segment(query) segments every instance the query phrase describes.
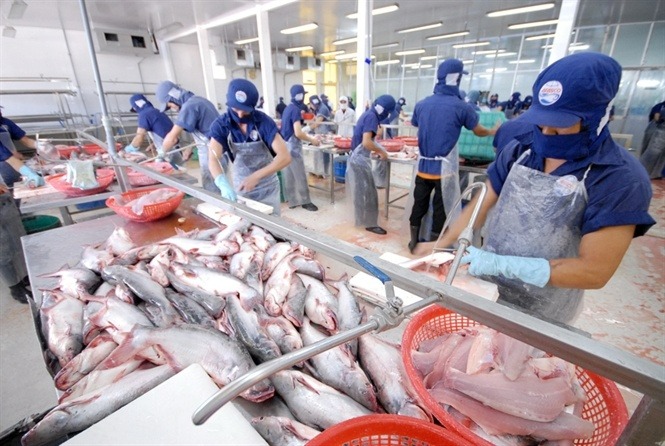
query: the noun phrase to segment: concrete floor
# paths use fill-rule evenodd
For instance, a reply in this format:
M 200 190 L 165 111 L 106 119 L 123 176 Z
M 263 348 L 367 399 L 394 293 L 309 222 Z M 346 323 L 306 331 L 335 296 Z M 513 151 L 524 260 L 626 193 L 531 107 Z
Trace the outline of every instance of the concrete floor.
M 634 240 L 617 273 L 604 289 L 587 292 L 584 310 L 576 325 L 595 338 L 625 349 L 665 367 L 665 282 L 662 277 L 665 271 L 665 181 L 656 179 L 653 183 L 654 199 L 652 203 L 652 214 L 659 223 L 646 236 Z M 4 287 L 0 292 L 0 432 L 27 416 L 47 410 L 56 403 L 56 396 L 52 381 L 45 369 L 28 307 L 13 301 Z M 316 213 L 299 208 L 291 210 L 282 204 L 282 216 L 287 222 L 308 227 L 379 253 L 387 252 L 408 255 L 406 235 L 403 230 L 403 211 L 392 207 L 389 219 L 385 219 L 382 212 L 379 224 L 389 232 L 383 237 L 353 226 L 353 215 L 343 190 L 336 192 L 335 203 L 331 206 L 327 192 L 311 189 L 312 200 L 321 209 Z M 396 166 L 392 182 L 407 186 L 411 170 L 403 166 Z M 624 396 L 631 413 L 639 401 L 640 395 L 626 389 Z M 189 162 L 189 172 L 195 175 L 199 172 L 195 162 Z M 74 218 L 90 218 L 95 213 L 86 213 Z M 380 207 L 384 202 L 384 196 L 380 194 Z M 319 184 L 323 180 L 309 179 Z M 394 187 L 391 193 L 399 193 Z

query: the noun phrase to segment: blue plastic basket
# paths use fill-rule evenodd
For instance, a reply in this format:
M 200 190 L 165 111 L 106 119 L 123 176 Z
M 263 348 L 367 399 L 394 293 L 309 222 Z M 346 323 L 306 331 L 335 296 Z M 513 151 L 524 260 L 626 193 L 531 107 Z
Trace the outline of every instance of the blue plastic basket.
M 334 174 L 335 182 L 340 183 L 345 183 L 345 175 L 347 166 L 347 162 L 348 156 L 344 155 L 345 156 L 340 156 L 335 159 L 334 164 Z

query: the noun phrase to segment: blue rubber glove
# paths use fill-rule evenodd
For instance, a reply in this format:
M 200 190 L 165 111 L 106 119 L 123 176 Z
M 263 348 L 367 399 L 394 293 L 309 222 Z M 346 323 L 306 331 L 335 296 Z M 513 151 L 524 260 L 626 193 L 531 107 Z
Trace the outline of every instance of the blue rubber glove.
M 549 281 L 550 277 L 550 265 L 548 260 L 541 258 L 534 258 L 514 256 L 505 256 L 492 253 L 473 247 L 468 247 L 466 255 L 462 257 L 462 264 L 470 264 L 469 269 L 469 273 L 475 276 L 485 275 L 492 276 L 500 275 L 506 278 L 513 279 L 518 279 L 526 283 L 540 287 L 544 287 Z
M 45 183 L 44 179 L 27 165 L 23 165 L 19 170 L 19 172 L 23 176 L 27 178 L 28 183 L 33 183 L 35 187 L 43 186 Z
M 220 174 L 215 178 L 214 182 L 216 186 L 220 189 L 222 197 L 231 201 L 237 201 L 237 196 L 235 192 L 229 183 L 224 174 Z
M 139 149 L 133 146 L 132 144 L 127 144 L 129 145 L 125 146 L 124 151 L 128 153 L 134 153 L 139 152 Z

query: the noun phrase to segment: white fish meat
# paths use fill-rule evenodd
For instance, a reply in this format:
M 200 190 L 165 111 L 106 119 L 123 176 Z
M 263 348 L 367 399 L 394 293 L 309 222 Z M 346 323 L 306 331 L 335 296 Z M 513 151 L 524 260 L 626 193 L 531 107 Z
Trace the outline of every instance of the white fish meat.
M 98 390 L 92 394 L 88 394 L 69 402 L 57 406 L 53 409 L 38 423 L 22 437 L 21 442 L 23 446 L 39 446 L 59 438 L 67 434 L 84 430 L 163 382 L 174 375 L 175 371 L 168 365 L 152 368 L 153 369 L 139 370 L 132 373 L 116 382 Z
M 161 188 L 130 201 L 123 206 L 130 208 L 136 215 L 143 215 L 145 207 L 147 206 L 165 202 L 178 195 L 179 192 L 166 188 Z
M 311 427 L 324 429 L 353 418 L 371 414 L 371 412 L 348 396 L 319 381 L 312 377 L 294 370 L 279 371 L 271 378 L 276 390 L 299 421 Z

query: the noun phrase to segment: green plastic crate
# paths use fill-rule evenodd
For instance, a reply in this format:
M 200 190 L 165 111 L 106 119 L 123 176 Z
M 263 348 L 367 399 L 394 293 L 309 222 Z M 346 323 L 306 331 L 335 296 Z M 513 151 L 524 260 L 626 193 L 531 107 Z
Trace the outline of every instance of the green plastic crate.
M 459 156 L 468 160 L 494 161 L 495 157 L 495 150 L 493 146 L 493 136 L 480 137 L 463 127 L 458 142 Z M 497 121 L 502 123 L 506 121 L 504 112 L 479 112 L 479 123 L 487 128 L 493 128 Z

